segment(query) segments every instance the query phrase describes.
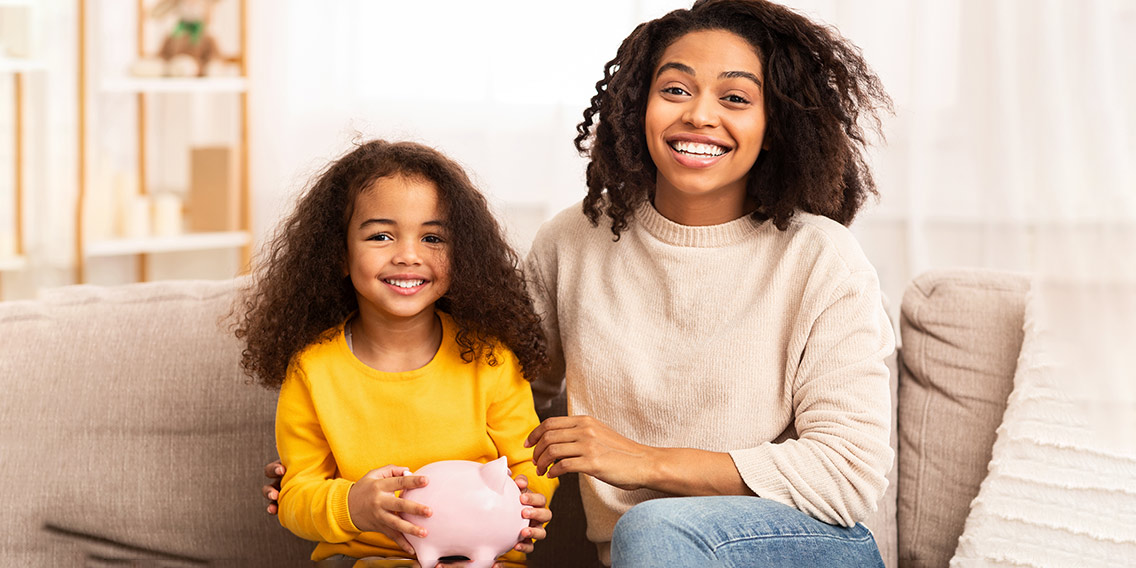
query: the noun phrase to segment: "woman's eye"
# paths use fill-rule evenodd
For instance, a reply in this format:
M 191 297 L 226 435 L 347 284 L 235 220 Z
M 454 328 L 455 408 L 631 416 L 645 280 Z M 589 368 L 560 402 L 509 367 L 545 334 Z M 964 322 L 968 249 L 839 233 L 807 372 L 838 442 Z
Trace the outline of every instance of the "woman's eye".
M 735 94 L 732 94 L 722 98 L 728 102 L 738 104 L 748 104 L 750 101 L 745 98 Z
M 440 244 L 444 242 L 442 238 L 436 235 L 428 235 L 423 237 L 423 241 L 428 243 L 435 244 Z
M 667 87 L 660 90 L 664 94 L 675 95 L 680 96 L 689 94 L 683 89 L 675 86 Z

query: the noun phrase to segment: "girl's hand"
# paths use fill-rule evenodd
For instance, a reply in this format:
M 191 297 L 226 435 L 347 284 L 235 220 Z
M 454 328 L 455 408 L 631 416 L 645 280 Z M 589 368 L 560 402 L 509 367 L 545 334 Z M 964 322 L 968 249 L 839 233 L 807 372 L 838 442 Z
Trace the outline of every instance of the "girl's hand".
M 565 416 L 550 418 L 541 423 L 526 439 L 525 446 L 533 448 L 533 459 L 539 474 L 555 477 L 572 472 L 585 473 L 621 489 L 632 490 L 647 486 L 649 481 L 646 476 L 655 470 L 653 466 L 657 449 L 627 439 L 599 421 L 589 416 Z
M 266 465 L 264 469 L 265 476 L 271 480 L 270 484 L 262 486 L 262 494 L 269 503 L 267 507 L 267 512 L 271 515 L 276 515 L 278 511 L 278 500 L 281 480 L 286 470 L 279 459 Z
M 407 533 L 422 537 L 426 536 L 426 530 L 403 519 L 398 513 L 406 513 L 429 518 L 432 513 L 429 507 L 396 496 L 396 492 L 425 486 L 427 482 L 427 477 L 408 475 L 410 470 L 404 467 L 389 465 L 368 472 L 353 485 L 348 494 L 348 505 L 351 518 L 356 527 L 364 531 L 379 532 L 389 537 L 401 548 L 410 554 L 414 554 L 414 550 L 402 533 Z
M 522 540 L 515 545 L 514 549 L 527 554 L 533 551 L 535 541 L 544 539 L 547 534 L 544 525 L 552 519 L 552 513 L 547 507 L 547 499 L 543 494 L 535 492 L 529 490 L 527 478 L 524 474 L 516 476 L 515 481 L 521 492 L 520 499 L 522 503 L 527 506 L 522 512 L 522 516 L 530 520 L 529 527 L 522 529 L 521 535 Z

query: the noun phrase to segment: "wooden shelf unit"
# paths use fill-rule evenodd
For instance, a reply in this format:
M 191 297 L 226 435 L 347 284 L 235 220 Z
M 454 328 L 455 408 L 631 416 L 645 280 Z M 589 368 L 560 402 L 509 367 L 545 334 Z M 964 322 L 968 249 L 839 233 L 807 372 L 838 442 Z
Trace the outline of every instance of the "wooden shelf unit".
M 76 209 L 75 278 L 80 284 L 87 280 L 87 263 L 88 259 L 115 256 L 136 256 L 137 281 L 148 280 L 148 255 L 159 253 L 236 248 L 241 250 L 241 266 L 247 269 L 251 255 L 251 207 L 248 154 L 247 34 L 248 12 L 247 0 L 236 0 L 239 20 L 239 53 L 235 55 L 226 54 L 223 58 L 226 62 L 236 64 L 239 76 L 175 77 L 142 77 L 124 76 L 91 78 L 88 49 L 90 20 L 90 5 L 98 0 L 78 0 L 79 39 L 78 74 L 79 103 L 78 202 Z M 232 94 L 238 97 L 240 121 L 238 139 L 234 147 L 237 152 L 237 185 L 239 208 L 239 230 L 201 233 L 190 232 L 177 235 L 133 238 L 89 239 L 84 216 L 90 189 L 89 161 L 91 157 L 88 128 L 91 124 L 90 107 L 92 98 L 108 94 L 133 94 L 136 98 L 137 183 L 139 195 L 147 195 L 147 104 L 150 97 L 171 94 Z M 143 31 L 147 8 L 143 0 L 136 0 L 137 30 L 135 41 L 139 58 L 146 57 Z
M 0 9 L 15 8 L 25 10 L 24 17 L 28 20 L 18 29 L 24 53 L 14 56 L 0 51 L 0 74 L 12 76 L 13 92 L 13 166 L 12 170 L 13 196 L 10 212 L 12 216 L 12 243 L 0 243 L 5 247 L 0 250 L 0 276 L 5 272 L 22 270 L 27 266 L 24 219 L 27 177 L 26 173 L 27 151 L 26 144 L 27 126 L 25 119 L 27 108 L 27 75 L 46 71 L 46 64 L 35 55 L 39 47 L 35 39 L 35 29 L 39 24 L 37 20 L 37 4 L 32 0 L 0 0 Z

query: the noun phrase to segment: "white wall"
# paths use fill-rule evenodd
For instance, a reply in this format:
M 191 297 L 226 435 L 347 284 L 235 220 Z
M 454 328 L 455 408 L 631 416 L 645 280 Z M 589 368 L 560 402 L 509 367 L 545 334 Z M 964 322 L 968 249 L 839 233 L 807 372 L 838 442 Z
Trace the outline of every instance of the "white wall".
M 377 137 L 413 140 L 435 146 L 464 164 L 511 228 L 517 246 L 525 249 L 540 220 L 583 197 L 583 164 L 571 144 L 576 125 L 607 60 L 633 25 L 681 2 L 616 2 L 592 0 L 556 3 L 513 1 L 476 3 L 450 0 L 432 3 L 300 0 L 270 2 L 253 0 L 259 23 L 253 34 L 253 166 L 257 233 L 263 235 L 287 208 L 289 200 L 329 160 L 350 148 L 351 140 Z
M 1136 38 L 1136 3 L 1129 0 L 793 0 L 786 3 L 836 27 L 862 49 L 896 101 L 896 114 L 885 122 L 888 144 L 872 152 L 881 195 L 852 226 L 880 272 L 886 293 L 897 303 L 906 282 L 921 270 L 950 264 L 1030 271 L 1045 255 L 1037 235 L 1052 230 L 1094 230 L 1136 224 Z M 524 249 L 540 221 L 583 197 L 583 162 L 571 147 L 576 125 L 605 63 L 635 24 L 690 3 L 684 0 L 585 0 L 562 2 L 440 0 L 428 3 L 381 0 L 250 0 L 251 164 L 255 237 L 263 240 L 314 173 L 360 138 L 410 139 L 437 146 L 466 166 L 508 224 L 518 248 Z M 33 84 L 37 121 L 30 172 L 37 189 L 27 202 L 27 240 L 35 265 L 28 271 L 0 275 L 3 298 L 28 297 L 38 288 L 71 282 L 75 184 L 75 1 L 42 0 L 43 43 L 50 70 Z M 208 270 L 218 260 L 176 254 L 151 264 L 160 277 L 223 277 L 233 272 L 231 258 Z M 114 10 L 133 11 L 130 0 L 91 0 L 111 13 L 100 21 L 109 42 L 97 50 L 113 55 L 132 43 L 133 19 L 114 17 Z M 192 139 L 232 127 L 233 113 L 203 113 L 212 124 L 171 124 L 166 134 Z M 96 266 L 97 283 L 119 283 L 134 278 L 132 259 L 115 259 Z M 184 168 L 171 158 L 164 169 L 171 175 Z M 112 108 L 99 111 L 105 121 L 116 117 Z M 0 83 L 0 111 L 7 93 Z

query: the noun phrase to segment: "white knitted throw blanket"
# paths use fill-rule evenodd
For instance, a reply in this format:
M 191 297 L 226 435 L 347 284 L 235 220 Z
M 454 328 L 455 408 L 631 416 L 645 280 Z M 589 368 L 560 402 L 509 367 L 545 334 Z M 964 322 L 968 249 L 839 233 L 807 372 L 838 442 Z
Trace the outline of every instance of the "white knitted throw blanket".
M 1136 285 L 1040 285 L 1035 282 L 1027 302 L 1023 343 L 1011 395 L 998 433 L 988 474 L 974 500 L 951 568 L 966 568 L 977 566 L 1056 567 L 1136 567 L 1136 350 Z

